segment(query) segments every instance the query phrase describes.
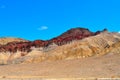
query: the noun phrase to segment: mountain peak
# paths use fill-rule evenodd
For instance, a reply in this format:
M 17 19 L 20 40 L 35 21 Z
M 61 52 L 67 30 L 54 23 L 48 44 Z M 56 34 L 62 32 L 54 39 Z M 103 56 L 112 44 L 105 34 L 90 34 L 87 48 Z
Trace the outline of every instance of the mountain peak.
M 84 35 L 85 36 L 89 35 L 93 35 L 93 32 L 89 31 L 87 28 L 76 27 L 78 28 L 72 28 L 69 30 L 60 35 L 59 37 L 63 37 L 72 36 L 80 36 Z

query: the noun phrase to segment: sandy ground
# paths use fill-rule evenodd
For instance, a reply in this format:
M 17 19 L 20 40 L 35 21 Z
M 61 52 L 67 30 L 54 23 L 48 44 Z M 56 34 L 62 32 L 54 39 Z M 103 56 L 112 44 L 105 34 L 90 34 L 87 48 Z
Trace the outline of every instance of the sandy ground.
M 120 80 L 120 55 L 118 54 L 111 54 L 113 53 L 98 57 L 97 56 L 81 59 L 68 60 L 64 60 L 49 62 L 34 63 L 26 64 L 19 64 L 5 65 L 1 65 L 0 68 L 0 78 L 47 78 L 46 79 L 47 80 L 48 77 L 50 80 L 50 78 L 54 80 L 53 78 L 65 78 L 62 80 L 67 80 L 69 77 L 69 80 L 76 80 L 78 78 L 78 80 L 81 78 L 118 78 L 118 76 Z M 76 79 L 72 79 L 72 78 L 76 78 Z

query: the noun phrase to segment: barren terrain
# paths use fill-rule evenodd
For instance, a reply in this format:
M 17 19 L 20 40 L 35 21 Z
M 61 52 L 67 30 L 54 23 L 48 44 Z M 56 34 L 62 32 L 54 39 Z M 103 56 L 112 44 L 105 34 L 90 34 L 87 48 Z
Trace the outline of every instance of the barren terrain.
M 109 53 L 109 54 L 102 56 L 97 57 L 99 56 L 90 57 L 82 59 L 65 60 L 51 61 L 47 61 L 39 63 L 20 64 L 3 65 L 0 66 L 0 74 L 1 78 L 47 78 L 45 79 L 50 78 L 67 78 L 65 79 L 72 78 L 91 78 L 120 78 L 120 55 L 118 54 Z

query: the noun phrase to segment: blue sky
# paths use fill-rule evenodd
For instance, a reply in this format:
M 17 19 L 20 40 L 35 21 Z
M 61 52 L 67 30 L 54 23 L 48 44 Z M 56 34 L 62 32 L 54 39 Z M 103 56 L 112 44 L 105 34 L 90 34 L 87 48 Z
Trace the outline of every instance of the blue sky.
M 79 27 L 83 27 L 88 28 L 92 31 L 102 30 L 102 29 L 106 28 L 110 31 L 114 31 L 116 32 L 120 31 L 120 0 L 0 0 L 0 37 L 4 37 L 9 36 L 24 38 L 30 40 L 41 39 L 45 40 L 59 35 L 65 31 L 71 28 Z

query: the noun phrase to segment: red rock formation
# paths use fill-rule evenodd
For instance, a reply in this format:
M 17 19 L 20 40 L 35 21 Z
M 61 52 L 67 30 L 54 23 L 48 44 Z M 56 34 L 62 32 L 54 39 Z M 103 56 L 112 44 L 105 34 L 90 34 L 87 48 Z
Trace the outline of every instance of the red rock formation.
M 31 41 L 31 46 L 37 47 L 41 47 L 44 46 L 44 42 L 46 41 L 40 40 L 36 40 L 32 42 Z
M 67 31 L 61 35 L 57 37 L 50 40 L 50 42 L 53 42 L 58 45 L 62 45 L 72 41 L 74 40 L 78 40 L 82 39 L 86 37 L 92 36 L 95 34 L 87 29 L 83 28 L 73 28 Z
M 80 40 L 86 37 L 93 36 L 98 34 L 104 31 L 107 31 L 107 29 L 105 29 L 102 31 L 98 31 L 94 33 L 85 28 L 73 28 L 67 31 L 61 35 L 57 37 L 51 39 L 47 41 L 40 40 L 36 40 L 32 42 L 31 41 L 27 42 L 11 42 L 5 45 L 0 45 L 0 52 L 8 52 L 6 51 L 14 53 L 18 51 L 25 52 L 30 52 L 31 51 L 31 47 L 37 47 L 35 48 L 42 47 L 47 47 L 49 44 L 54 43 L 60 46 L 68 43 L 74 40 Z

